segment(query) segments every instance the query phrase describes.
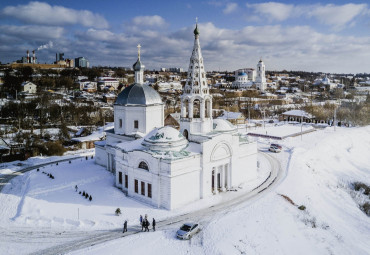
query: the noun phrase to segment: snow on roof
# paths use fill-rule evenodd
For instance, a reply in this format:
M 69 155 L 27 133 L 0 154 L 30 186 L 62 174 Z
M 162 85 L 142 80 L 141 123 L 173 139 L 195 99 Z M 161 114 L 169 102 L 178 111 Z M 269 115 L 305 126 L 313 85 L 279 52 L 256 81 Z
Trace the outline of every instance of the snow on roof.
M 220 119 L 236 119 L 241 118 L 243 117 L 242 113 L 238 112 L 232 112 L 224 111 L 221 116 L 217 117 Z
M 286 115 L 292 116 L 303 117 L 301 116 L 308 118 L 312 118 L 312 115 L 302 110 L 292 110 L 288 111 L 281 114 Z

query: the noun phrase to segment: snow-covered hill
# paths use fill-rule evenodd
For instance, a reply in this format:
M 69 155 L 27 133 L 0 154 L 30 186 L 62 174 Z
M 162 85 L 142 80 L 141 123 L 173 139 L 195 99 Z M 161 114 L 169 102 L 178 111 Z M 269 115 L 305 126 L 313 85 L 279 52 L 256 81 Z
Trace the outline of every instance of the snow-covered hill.
M 370 185 L 370 127 L 363 128 L 339 129 L 335 132 L 331 129 L 314 132 L 303 136 L 303 142 L 300 137 L 286 139 L 283 143 L 285 152 L 276 155 L 287 169 L 287 176 L 277 188 L 259 200 L 249 202 L 237 210 L 231 209 L 227 212 L 218 214 L 203 222 L 204 226 L 200 234 L 190 241 L 180 241 L 175 238 L 176 229 L 181 223 L 173 227 L 152 233 L 144 233 L 105 243 L 101 245 L 72 253 L 73 254 L 117 254 L 125 250 L 133 254 L 370 254 L 370 218 L 361 211 L 353 196 L 351 185 L 352 181 L 362 181 Z M 304 205 L 307 210 L 298 210 L 299 205 Z M 267 145 L 261 140 L 262 148 L 267 149 Z M 290 198 L 294 205 L 285 198 Z
M 123 250 L 133 254 L 337 254 L 370 254 L 370 218 L 358 208 L 360 204 L 370 200 L 369 198 L 353 191 L 351 184 L 357 180 L 370 185 L 370 127 L 362 128 L 337 128 L 336 132 L 331 128 L 305 134 L 301 142 L 301 137 L 288 138 L 281 142 L 284 152 L 276 154 L 267 152 L 270 141 L 259 138 L 259 149 L 277 158 L 281 163 L 285 175 L 274 188 L 243 204 L 219 213 L 192 219 L 202 224 L 202 231 L 190 241 L 180 241 L 175 238 L 175 233 L 181 222 L 159 229 L 155 232 L 136 234 L 71 253 L 74 254 L 121 254 Z M 13 179 L 12 184 L 5 187 L 0 195 L 0 254 L 25 254 L 66 242 L 88 236 L 96 231 L 120 228 L 126 218 L 129 222 L 129 227 L 138 223 L 138 216 L 142 214 L 161 219 L 206 207 L 251 189 L 268 176 L 266 163 L 260 158 L 260 178 L 237 192 L 230 192 L 198 202 L 178 210 L 170 211 L 153 208 L 134 200 L 128 198 L 119 190 L 113 186 L 113 176 L 101 167 L 94 164 L 94 159 L 85 159 L 62 163 L 33 171 Z M 87 191 L 93 198 L 92 203 L 73 190 L 76 184 L 80 191 Z M 122 214 L 119 218 L 113 213 L 117 207 L 121 208 Z M 10 167 L 0 171 L 0 175 L 14 170 Z M 51 173 L 56 179 L 50 178 L 42 172 Z M 306 210 L 298 209 L 302 204 Z

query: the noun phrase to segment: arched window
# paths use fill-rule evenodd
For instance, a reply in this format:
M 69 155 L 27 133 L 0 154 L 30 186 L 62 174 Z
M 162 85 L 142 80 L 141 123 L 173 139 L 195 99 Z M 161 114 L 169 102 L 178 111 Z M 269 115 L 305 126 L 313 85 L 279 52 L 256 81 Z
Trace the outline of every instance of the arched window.
M 200 118 L 200 101 L 199 99 L 195 99 L 193 102 L 193 118 Z
M 187 139 L 188 139 L 188 131 L 185 129 L 183 132 L 183 136 Z
M 141 161 L 139 164 L 138 168 L 146 170 L 149 170 L 148 165 L 145 163 L 147 162 Z

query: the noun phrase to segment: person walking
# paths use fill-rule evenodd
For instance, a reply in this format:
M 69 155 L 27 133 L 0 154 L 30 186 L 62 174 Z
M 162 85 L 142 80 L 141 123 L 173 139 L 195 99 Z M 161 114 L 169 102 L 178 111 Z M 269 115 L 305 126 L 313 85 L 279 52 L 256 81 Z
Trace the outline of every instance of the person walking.
M 127 232 L 127 220 L 125 220 L 123 227 L 123 233 Z
M 140 215 L 140 224 L 142 228 L 142 232 L 144 229 L 144 224 L 142 215 Z
M 154 218 L 153 219 L 152 223 L 153 231 L 155 231 L 156 222 Z
M 148 220 L 149 219 L 145 219 L 145 232 L 148 231 L 149 233 L 149 228 L 150 224 Z
M 76 193 L 78 189 L 78 186 L 76 184 L 75 187 Z

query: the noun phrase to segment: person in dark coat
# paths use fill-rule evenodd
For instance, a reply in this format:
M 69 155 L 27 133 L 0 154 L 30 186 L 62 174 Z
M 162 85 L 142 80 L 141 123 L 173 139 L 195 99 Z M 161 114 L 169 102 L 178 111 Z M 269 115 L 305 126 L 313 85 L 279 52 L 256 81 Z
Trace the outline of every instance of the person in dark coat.
M 127 220 L 125 220 L 123 228 L 123 233 L 127 232 Z
M 144 224 L 142 215 L 140 215 L 140 224 L 142 228 L 142 232 L 144 229 Z
M 153 231 L 155 231 L 156 222 L 154 218 L 153 219 L 152 223 Z
M 145 224 L 145 232 L 148 231 L 149 233 L 149 228 L 150 224 L 148 220 L 146 219 L 144 220 Z

